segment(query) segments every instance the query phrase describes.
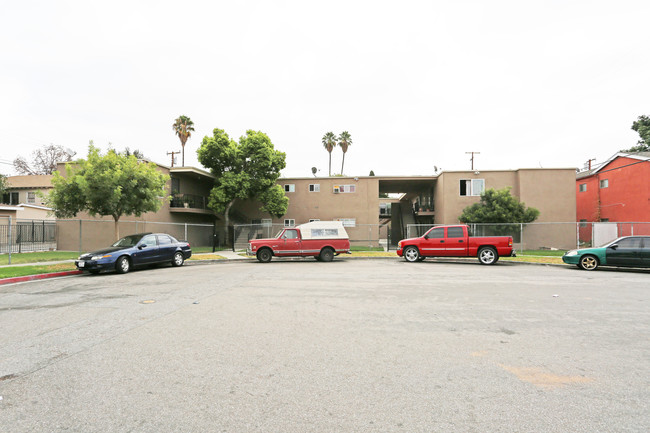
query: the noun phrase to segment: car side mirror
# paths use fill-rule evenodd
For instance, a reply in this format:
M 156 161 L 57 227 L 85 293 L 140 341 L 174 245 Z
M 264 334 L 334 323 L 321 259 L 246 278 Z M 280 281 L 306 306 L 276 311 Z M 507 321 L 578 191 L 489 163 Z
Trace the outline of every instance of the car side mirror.
M 142 249 L 146 248 L 146 244 L 140 244 L 138 247 L 139 250 L 143 250 Z
M 424 236 L 424 239 L 429 239 L 429 238 L 428 234 Z
M 616 250 L 618 248 L 618 244 L 614 244 L 610 246 L 611 249 Z

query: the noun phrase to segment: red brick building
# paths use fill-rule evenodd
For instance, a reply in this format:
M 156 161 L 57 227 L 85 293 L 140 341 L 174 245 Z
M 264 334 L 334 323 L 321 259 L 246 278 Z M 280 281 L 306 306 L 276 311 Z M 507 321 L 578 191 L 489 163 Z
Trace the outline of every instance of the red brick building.
M 576 180 L 576 188 L 577 220 L 583 222 L 650 222 L 650 151 L 632 154 L 624 153 L 617 153 L 597 168 L 579 173 Z

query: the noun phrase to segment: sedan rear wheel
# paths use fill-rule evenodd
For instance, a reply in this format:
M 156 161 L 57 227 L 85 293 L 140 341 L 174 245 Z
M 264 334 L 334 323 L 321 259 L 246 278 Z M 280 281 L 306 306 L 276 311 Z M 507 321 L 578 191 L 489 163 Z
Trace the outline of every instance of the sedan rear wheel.
M 176 252 L 174 255 L 172 263 L 172 266 L 178 267 L 183 265 L 184 263 L 184 257 L 182 253 L 180 252 Z
M 125 256 L 122 256 L 117 260 L 116 265 L 116 271 L 119 273 L 124 274 L 130 271 L 130 263 L 129 259 Z
M 592 255 L 585 255 L 580 258 L 579 264 L 580 268 L 584 270 L 591 271 L 596 270 L 599 265 L 598 258 Z

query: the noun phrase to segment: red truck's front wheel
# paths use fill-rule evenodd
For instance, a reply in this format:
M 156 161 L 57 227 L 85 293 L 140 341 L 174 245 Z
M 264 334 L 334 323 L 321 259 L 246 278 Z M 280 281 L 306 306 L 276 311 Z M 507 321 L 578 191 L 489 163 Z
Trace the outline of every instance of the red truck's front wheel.
M 418 248 L 414 246 L 409 246 L 404 249 L 403 256 L 407 262 L 415 262 L 419 260 L 420 256 L 420 254 Z
M 256 256 L 259 262 L 265 263 L 270 262 L 272 257 L 272 253 L 270 249 L 266 248 L 262 248 L 257 252 Z

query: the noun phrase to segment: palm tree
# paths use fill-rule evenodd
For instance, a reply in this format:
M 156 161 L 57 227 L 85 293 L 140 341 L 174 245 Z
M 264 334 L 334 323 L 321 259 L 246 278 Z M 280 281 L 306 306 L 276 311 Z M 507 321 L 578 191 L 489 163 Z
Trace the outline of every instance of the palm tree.
M 341 148 L 343 155 L 341 174 L 343 175 L 343 171 L 345 155 L 347 151 L 349 146 L 352 145 L 352 141 L 349 132 L 345 131 L 343 131 L 340 135 L 338 139 L 338 144 Z
M 184 166 L 184 147 L 186 142 L 191 136 L 191 132 L 194 132 L 193 121 L 189 117 L 182 115 L 174 121 L 173 128 L 181 141 L 182 147 L 182 166 Z
M 331 154 L 334 148 L 337 144 L 336 137 L 333 132 L 328 132 L 323 136 L 322 141 L 324 147 L 329 153 L 329 176 L 331 176 Z

